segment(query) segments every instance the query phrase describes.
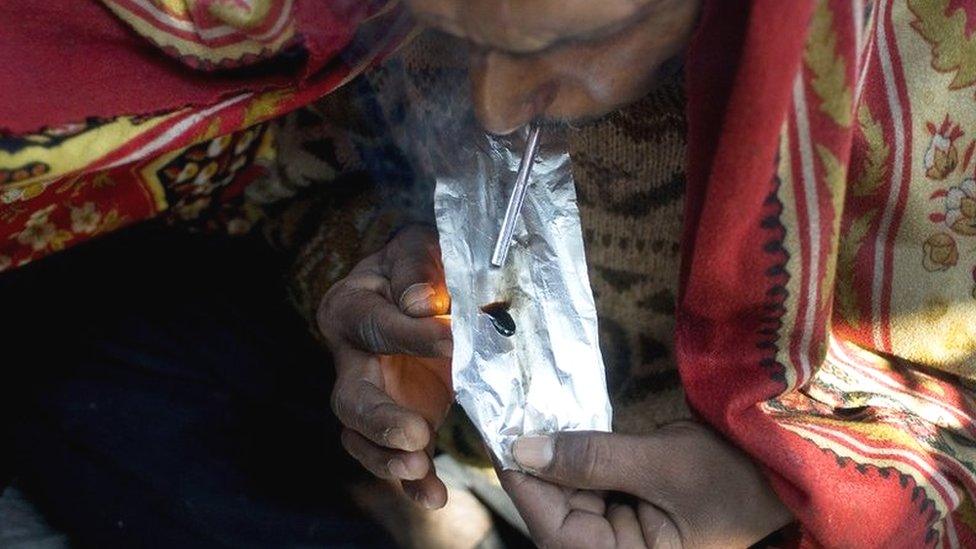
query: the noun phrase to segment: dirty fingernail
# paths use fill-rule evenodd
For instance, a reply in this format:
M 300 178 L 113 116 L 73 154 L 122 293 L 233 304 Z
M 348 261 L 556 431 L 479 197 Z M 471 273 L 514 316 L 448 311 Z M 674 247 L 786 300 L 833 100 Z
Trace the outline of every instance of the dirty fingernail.
M 422 490 L 416 489 L 411 489 L 405 488 L 404 490 L 407 495 L 417 504 L 426 509 L 434 509 L 430 502 L 426 495 Z
M 682 549 L 682 544 L 680 535 L 676 527 L 668 520 L 657 532 L 654 547 L 662 549 Z
M 553 442 L 550 436 L 525 436 L 516 440 L 513 445 L 513 456 L 518 464 L 527 469 L 532 470 L 540 470 L 546 468 L 551 462 L 554 456 L 553 449 Z
M 417 502 L 424 508 L 428 510 L 432 510 L 436 509 L 436 507 L 429 498 L 425 494 L 421 493 L 417 498 Z
M 405 464 L 403 461 L 397 458 L 394 458 L 389 461 L 387 465 L 388 469 L 393 476 L 399 479 L 402 479 L 407 477 L 409 473 Z
M 405 431 L 401 428 L 395 427 L 387 430 L 384 434 L 384 439 L 389 447 L 398 448 L 405 448 L 408 442 Z
M 423 312 L 430 308 L 432 299 L 436 293 L 432 285 L 425 283 L 416 283 L 407 288 L 401 296 L 399 303 L 400 309 L 405 312 Z

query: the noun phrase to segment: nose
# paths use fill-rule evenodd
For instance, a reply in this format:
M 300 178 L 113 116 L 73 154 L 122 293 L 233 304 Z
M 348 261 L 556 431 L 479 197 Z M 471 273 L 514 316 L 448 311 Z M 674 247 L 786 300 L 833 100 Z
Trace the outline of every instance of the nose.
M 660 13 L 653 13 L 611 35 L 587 41 L 565 43 L 535 54 L 515 54 L 492 50 L 476 51 L 472 66 L 472 98 L 476 113 L 486 129 L 499 134 L 509 133 L 537 118 L 543 118 L 566 121 L 598 117 L 640 98 L 651 89 L 659 76 L 659 70 L 665 62 L 679 54 L 693 31 L 699 2 L 686 1 Z
M 551 71 L 546 68 L 542 59 L 515 57 L 507 54 L 490 51 L 473 53 L 471 68 L 472 100 L 476 114 L 485 129 L 490 132 L 503 135 L 514 131 L 535 119 L 542 117 L 557 95 L 559 86 Z

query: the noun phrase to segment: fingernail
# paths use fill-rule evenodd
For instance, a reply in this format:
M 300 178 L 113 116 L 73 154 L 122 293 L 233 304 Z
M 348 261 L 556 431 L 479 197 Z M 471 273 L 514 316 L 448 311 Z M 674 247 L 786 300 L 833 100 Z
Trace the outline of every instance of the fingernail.
M 654 548 L 657 549 L 682 549 L 682 544 L 680 535 L 676 527 L 668 520 L 657 532 Z
M 551 462 L 553 458 L 553 442 L 551 437 L 545 436 L 525 436 L 516 440 L 513 445 L 513 455 L 517 463 L 523 467 L 530 470 L 541 470 L 547 467 Z
M 408 474 L 407 467 L 403 461 L 397 458 L 392 458 L 387 464 L 388 469 L 392 475 L 399 479 L 407 478 Z
M 435 352 L 440 356 L 446 358 L 451 358 L 453 355 L 453 340 L 442 340 L 435 343 L 434 348 Z
M 665 515 L 659 511 L 653 511 L 646 514 L 641 513 L 641 521 L 644 528 L 645 536 L 655 549 L 681 549 L 682 543 L 679 531 L 671 520 Z
M 425 283 L 416 283 L 407 288 L 401 296 L 399 303 L 400 309 L 405 312 L 420 312 L 427 311 L 431 306 L 431 301 L 436 293 L 432 285 Z
M 436 507 L 426 495 L 427 494 L 420 493 L 416 501 L 423 507 L 428 510 L 434 510 Z
M 405 432 L 402 428 L 395 427 L 387 430 L 384 434 L 384 439 L 389 446 L 396 448 L 406 448 L 408 441 Z
M 434 509 L 430 502 L 425 493 L 421 490 L 405 490 L 405 491 L 410 498 L 417 504 L 426 509 Z

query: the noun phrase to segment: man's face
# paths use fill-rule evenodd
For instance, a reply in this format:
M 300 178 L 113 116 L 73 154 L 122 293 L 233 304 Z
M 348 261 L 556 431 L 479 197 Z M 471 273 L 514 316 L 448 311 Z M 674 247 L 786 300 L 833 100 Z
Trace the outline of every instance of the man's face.
M 664 62 L 678 54 L 690 38 L 698 12 L 700 0 L 477 0 L 410 0 L 420 19 L 475 43 L 471 66 L 474 108 L 485 128 L 496 133 L 508 133 L 537 118 L 566 121 L 597 117 L 640 98 L 654 85 L 658 69 Z

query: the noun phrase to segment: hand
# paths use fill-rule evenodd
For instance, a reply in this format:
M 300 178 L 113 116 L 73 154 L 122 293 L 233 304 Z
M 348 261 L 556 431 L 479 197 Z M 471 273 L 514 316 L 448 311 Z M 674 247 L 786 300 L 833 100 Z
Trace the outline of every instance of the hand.
M 533 475 L 509 471 L 499 473 L 503 485 L 525 520 L 534 539 L 541 547 L 579 547 L 583 548 L 624 547 L 747 547 L 793 520 L 754 465 L 746 456 L 703 426 L 692 422 L 677 422 L 645 436 L 587 432 L 565 432 L 543 437 L 524 437 L 516 441 L 513 452 L 516 460 Z M 605 491 L 613 491 L 631 500 L 616 502 Z
M 436 234 L 431 228 L 411 227 L 400 232 L 384 249 L 360 262 L 347 277 L 332 287 L 323 298 L 317 314 L 318 324 L 333 355 L 337 371 L 337 379 L 332 398 L 332 408 L 344 427 L 341 437 L 344 448 L 368 470 L 379 477 L 401 481 L 404 491 L 420 504 L 430 509 L 444 507 L 447 499 L 446 487 L 436 475 L 431 458 L 437 429 L 444 419 L 452 401 L 450 362 L 452 347 L 449 321 L 434 316 L 449 313 L 449 299 L 445 284 Z
M 657 68 L 683 50 L 692 33 L 702 0 L 408 0 L 419 19 L 452 34 L 469 40 L 478 46 L 472 60 L 472 94 L 475 110 L 486 129 L 496 133 L 508 133 L 537 118 L 564 120 L 597 117 L 642 97 L 654 86 Z

